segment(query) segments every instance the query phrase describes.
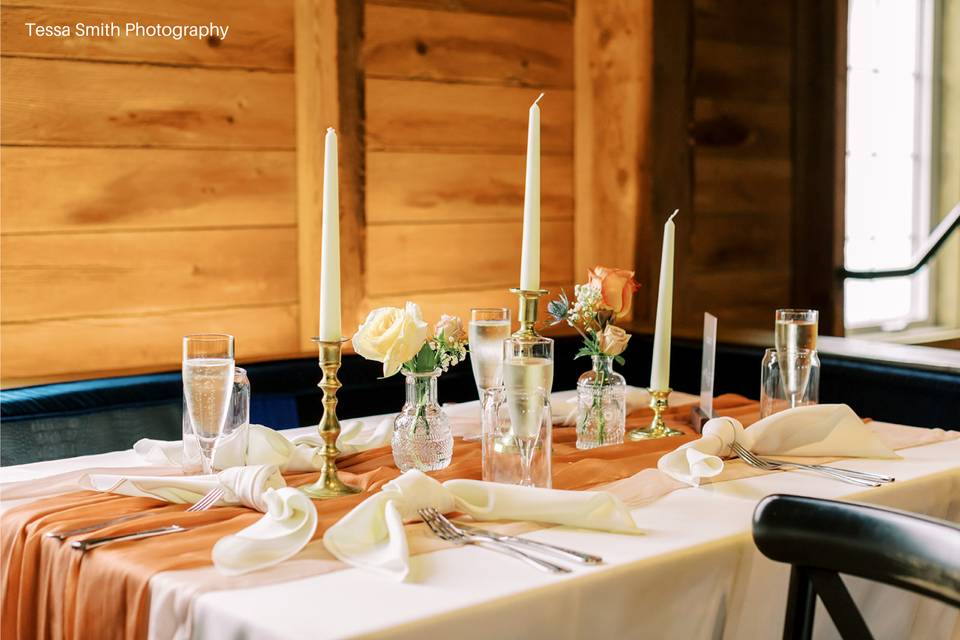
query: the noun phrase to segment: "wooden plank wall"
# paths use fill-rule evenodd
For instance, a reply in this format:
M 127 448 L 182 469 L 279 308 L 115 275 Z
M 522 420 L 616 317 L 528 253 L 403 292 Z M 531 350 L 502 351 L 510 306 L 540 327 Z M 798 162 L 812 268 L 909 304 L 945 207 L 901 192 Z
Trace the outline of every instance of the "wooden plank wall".
M 430 322 L 444 312 L 467 316 L 472 306 L 507 306 L 516 310 L 516 298 L 507 291 L 518 283 L 526 133 L 528 108 L 540 91 L 545 91 L 542 107 L 542 284 L 553 292 L 573 281 L 573 0 L 521 0 L 510 2 L 367 0 L 365 8 L 361 62 L 364 74 L 366 239 L 364 253 L 364 299 L 359 316 L 373 307 L 416 300 Z
M 238 357 L 253 358 L 297 351 L 297 248 L 294 133 L 293 6 L 291 1 L 264 3 L 254 0 L 167 1 L 163 3 L 111 0 L 2 0 L 2 236 L 2 362 L 4 383 L 117 370 L 175 368 L 180 361 L 180 336 L 194 331 L 229 331 L 237 336 Z M 28 38 L 24 23 L 61 24 L 134 21 L 149 23 L 227 23 L 231 27 L 226 40 L 182 41 L 154 38 Z
M 792 210 L 791 119 L 792 62 L 792 2 L 785 0 L 693 0 L 692 113 L 690 128 L 693 161 L 692 212 L 678 217 L 678 259 L 674 321 L 680 334 L 700 335 L 704 310 L 719 316 L 722 327 L 772 328 L 774 309 L 791 304 L 791 216 L 803 214 Z

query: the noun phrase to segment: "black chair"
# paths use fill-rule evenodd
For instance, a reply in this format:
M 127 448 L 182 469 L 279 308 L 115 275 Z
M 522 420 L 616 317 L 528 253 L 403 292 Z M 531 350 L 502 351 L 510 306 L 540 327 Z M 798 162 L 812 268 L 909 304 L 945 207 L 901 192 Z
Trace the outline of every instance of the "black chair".
M 787 640 L 808 639 L 812 636 L 816 596 L 820 597 L 844 640 L 873 638 L 839 574 L 847 574 L 906 589 L 960 608 L 960 527 L 951 523 L 895 510 L 857 504 L 789 495 L 770 495 L 760 502 L 753 515 L 753 535 L 756 546 L 767 558 L 792 565 L 783 637 Z

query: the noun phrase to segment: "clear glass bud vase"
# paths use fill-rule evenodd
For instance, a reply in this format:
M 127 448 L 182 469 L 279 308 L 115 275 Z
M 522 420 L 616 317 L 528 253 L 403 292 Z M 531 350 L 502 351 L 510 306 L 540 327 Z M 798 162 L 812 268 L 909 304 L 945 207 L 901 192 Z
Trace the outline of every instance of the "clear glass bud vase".
M 395 420 L 392 441 L 393 457 L 398 468 L 404 472 L 414 468 L 423 471 L 439 470 L 449 466 L 452 457 L 453 439 L 448 418 L 437 402 L 437 379 L 441 373 L 440 368 L 431 372 L 419 373 L 403 371 L 406 383 L 406 401 L 400 413 Z
M 626 383 L 624 377 L 612 369 L 613 356 L 592 356 L 592 369 L 586 372 L 579 378 L 577 386 L 578 398 L 577 427 L 577 449 L 588 449 L 608 445 L 622 444 L 624 440 L 626 411 Z

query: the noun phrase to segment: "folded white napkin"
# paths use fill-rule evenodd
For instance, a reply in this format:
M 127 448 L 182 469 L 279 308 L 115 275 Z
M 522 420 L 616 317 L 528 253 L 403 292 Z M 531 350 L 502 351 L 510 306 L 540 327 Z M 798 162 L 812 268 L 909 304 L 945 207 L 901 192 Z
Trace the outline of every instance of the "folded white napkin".
M 714 418 L 705 423 L 700 439 L 683 445 L 658 460 L 658 470 L 677 480 L 697 487 L 702 479 L 717 476 L 724 468 L 723 458 L 732 456 L 731 444 L 735 442 L 759 455 L 798 456 L 826 456 L 884 458 L 895 458 L 899 456 L 870 431 L 850 407 L 844 404 L 801 406 L 774 414 L 757 422 L 746 430 L 737 419 L 726 417 Z
M 213 564 L 222 572 L 229 575 L 244 573 L 276 564 L 296 554 L 309 542 L 316 530 L 318 519 L 316 510 L 310 499 L 297 489 L 286 487 L 277 465 L 257 465 L 242 467 L 232 467 L 216 474 L 197 476 L 129 476 L 106 474 L 91 474 L 81 479 L 81 485 L 89 489 L 126 495 L 148 497 L 175 503 L 195 503 L 215 487 L 225 488 L 224 496 L 215 504 L 220 506 L 241 504 L 263 512 L 264 516 L 252 525 L 234 534 L 226 536 L 217 542 L 212 553 Z
M 344 562 L 403 580 L 409 576 L 409 550 L 403 523 L 421 520 L 416 510 L 427 507 L 433 507 L 444 513 L 455 511 L 463 512 L 479 520 L 528 520 L 616 532 L 637 533 L 638 529 L 625 505 L 616 497 L 605 492 L 589 491 L 566 491 L 532 488 L 472 480 L 449 480 L 442 484 L 417 470 L 411 470 L 383 487 L 382 491 L 368 498 L 326 531 L 323 538 L 324 544 L 331 553 Z
M 270 464 L 276 465 L 283 471 L 313 471 L 321 468 L 320 449 L 324 443 L 316 432 L 297 437 L 291 440 L 278 431 L 262 425 L 250 424 L 238 429 L 216 444 L 212 466 L 216 469 L 225 469 L 236 466 Z M 337 446 L 342 455 L 388 445 L 392 437 L 393 417 L 381 420 L 373 431 L 365 432 L 363 421 L 350 421 L 342 424 L 342 429 L 337 441 Z M 199 464 L 199 460 L 185 459 L 183 442 L 142 439 L 134 444 L 134 451 L 148 464 L 181 466 L 189 468 Z M 186 448 L 199 455 L 199 446 Z
M 291 557 L 305 547 L 315 533 L 318 522 L 317 512 L 311 500 L 299 490 L 289 487 L 268 491 L 263 496 L 266 507 L 266 514 L 254 524 L 234 534 L 226 536 L 217 542 L 212 551 L 213 563 L 218 570 L 227 575 L 237 575 L 274 565 Z
M 195 476 L 127 476 L 119 474 L 89 474 L 80 479 L 80 485 L 87 489 L 124 495 L 153 498 L 177 504 L 194 504 L 215 487 L 225 488 L 224 495 L 214 504 L 220 506 L 241 504 L 260 511 L 267 511 L 264 495 L 268 490 L 285 487 L 285 482 L 276 465 L 257 465 L 244 467 L 232 467 L 216 474 Z

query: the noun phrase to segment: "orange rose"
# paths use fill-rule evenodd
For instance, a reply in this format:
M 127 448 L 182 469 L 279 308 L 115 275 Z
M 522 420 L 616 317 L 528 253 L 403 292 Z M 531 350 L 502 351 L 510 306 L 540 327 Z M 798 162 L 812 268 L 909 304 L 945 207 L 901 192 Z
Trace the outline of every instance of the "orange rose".
M 617 318 L 621 318 L 629 313 L 632 303 L 632 294 L 640 288 L 633 277 L 635 272 L 623 269 L 609 268 L 599 265 L 588 271 L 588 280 L 589 284 L 600 289 L 602 299 L 604 306 L 612 310 Z

